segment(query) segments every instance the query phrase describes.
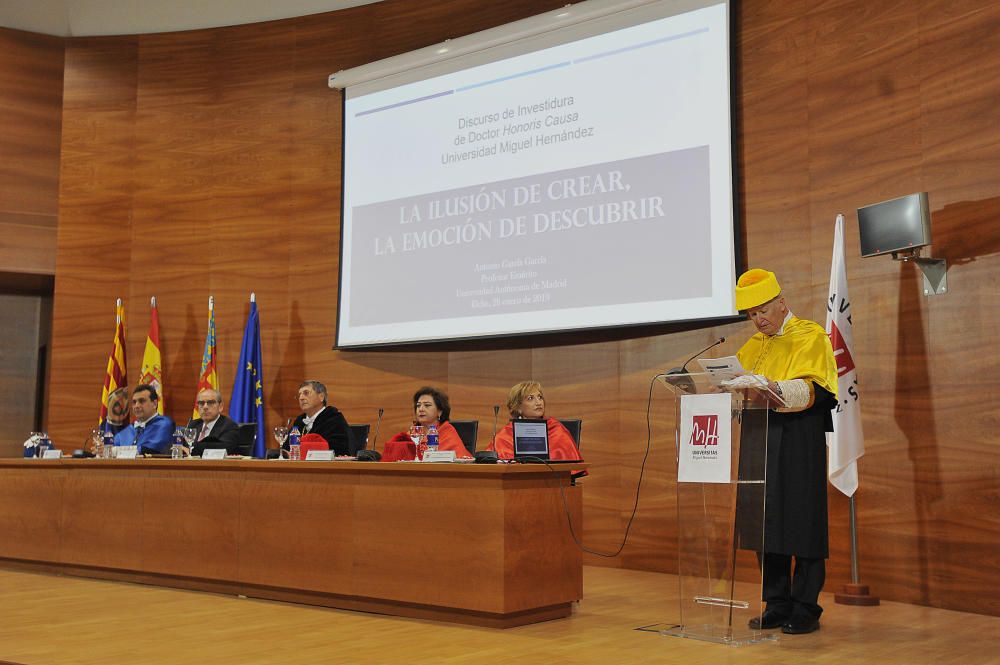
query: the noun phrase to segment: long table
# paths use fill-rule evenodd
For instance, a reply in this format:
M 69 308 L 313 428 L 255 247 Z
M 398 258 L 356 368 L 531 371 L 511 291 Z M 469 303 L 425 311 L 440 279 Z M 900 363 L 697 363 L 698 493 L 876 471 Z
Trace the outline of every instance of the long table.
M 582 595 L 582 554 L 569 533 L 566 509 L 577 534 L 582 533 L 581 488 L 570 483 L 570 466 L 331 462 L 65 459 L 61 460 L 0 459 L 0 566 L 227 593 L 340 608 L 497 627 L 510 627 L 568 616 Z

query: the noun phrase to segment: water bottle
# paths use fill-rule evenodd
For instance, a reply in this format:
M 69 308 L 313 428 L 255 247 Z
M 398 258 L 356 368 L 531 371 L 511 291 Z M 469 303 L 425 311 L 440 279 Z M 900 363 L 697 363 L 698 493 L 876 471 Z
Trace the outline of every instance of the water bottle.
M 427 446 L 427 453 L 436 453 L 439 448 L 439 436 L 437 427 L 433 423 L 428 427 L 426 447 Z
M 103 437 L 102 458 L 109 459 L 113 458 L 114 448 L 114 436 L 110 430 L 110 429 L 104 431 Z
M 289 460 L 299 460 L 301 455 L 300 440 L 300 432 L 297 427 L 293 427 L 289 434 Z
M 182 459 L 183 455 L 184 438 L 180 428 L 174 431 L 173 442 L 171 446 L 171 459 Z
M 52 449 L 52 445 L 51 441 L 46 433 L 42 433 L 37 445 L 37 454 L 36 452 L 38 458 L 43 458 L 45 451 Z

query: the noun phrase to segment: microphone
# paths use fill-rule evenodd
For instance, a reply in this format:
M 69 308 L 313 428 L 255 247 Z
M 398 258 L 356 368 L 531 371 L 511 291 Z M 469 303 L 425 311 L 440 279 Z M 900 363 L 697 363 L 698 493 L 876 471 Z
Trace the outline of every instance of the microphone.
M 356 455 L 357 461 L 373 462 L 377 462 L 381 460 L 381 456 L 376 447 L 380 424 L 385 409 L 380 407 L 378 410 L 378 416 L 376 424 L 374 436 L 371 440 L 372 444 L 371 449 L 365 448 L 357 451 Z
M 493 431 L 493 435 L 491 443 L 491 447 L 495 448 L 495 438 L 497 433 L 497 429 L 498 415 L 500 409 L 500 405 L 494 405 L 493 408 L 494 416 Z
M 667 374 L 671 375 L 676 374 L 683 374 L 687 372 L 687 365 L 692 361 L 716 346 L 720 345 L 726 341 L 726 337 L 723 336 L 711 344 L 692 356 L 679 368 L 675 367 L 668 371 Z
M 377 441 L 380 427 L 380 423 L 384 412 L 384 409 L 380 407 L 378 410 L 378 415 L 374 434 L 371 446 L 372 450 L 377 450 Z
M 497 421 L 500 405 L 493 405 L 494 416 L 493 435 L 491 446 L 492 450 L 475 451 L 474 456 L 474 460 L 476 464 L 497 464 L 498 456 L 495 450 L 495 440 L 497 432 Z
M 711 349 L 725 342 L 727 338 L 723 336 L 711 344 L 690 357 L 680 368 L 676 367 L 669 370 L 664 374 L 668 376 L 685 375 L 687 372 L 687 365 L 694 360 Z M 690 392 L 694 390 L 694 383 L 688 376 L 683 376 L 672 380 L 668 379 L 668 382 L 685 392 Z

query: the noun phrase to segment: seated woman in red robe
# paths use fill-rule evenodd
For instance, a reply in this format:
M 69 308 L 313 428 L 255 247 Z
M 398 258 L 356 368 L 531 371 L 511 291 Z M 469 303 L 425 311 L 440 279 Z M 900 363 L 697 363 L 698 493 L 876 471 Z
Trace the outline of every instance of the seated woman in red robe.
M 414 423 L 426 427 L 433 425 L 438 429 L 439 445 L 439 451 L 454 451 L 457 458 L 467 459 L 473 457 L 466 448 L 455 428 L 448 421 L 450 417 L 450 403 L 447 395 L 442 391 L 432 387 L 426 386 L 416 391 L 413 397 Z M 390 439 L 387 444 L 402 442 L 411 442 L 409 431 L 402 431 Z
M 512 421 L 521 418 L 546 420 L 549 443 L 549 459 L 579 460 L 583 459 L 570 433 L 556 418 L 545 418 L 545 401 L 540 383 L 533 381 L 524 381 L 512 387 L 508 395 L 507 406 Z M 509 422 L 496 436 L 494 441 L 488 449 L 496 452 L 499 458 L 510 458 L 514 457 L 513 444 L 513 425 Z

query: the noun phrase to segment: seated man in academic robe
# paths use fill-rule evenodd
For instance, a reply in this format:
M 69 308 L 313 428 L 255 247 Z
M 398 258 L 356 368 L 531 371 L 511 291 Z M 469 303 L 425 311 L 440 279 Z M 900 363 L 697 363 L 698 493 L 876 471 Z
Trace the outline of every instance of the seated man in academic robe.
M 302 383 L 298 390 L 299 403 L 304 412 L 295 419 L 293 427 L 298 429 L 301 435 L 311 433 L 320 435 L 327 443 L 330 449 L 335 451 L 337 455 L 345 456 L 349 454 L 349 426 L 343 414 L 335 407 L 327 404 L 327 390 L 324 384 L 318 381 L 310 380 Z
M 159 397 L 155 387 L 148 384 L 138 384 L 133 391 L 131 399 L 131 407 L 135 421 L 116 435 L 114 439 L 114 446 L 138 446 L 138 453 L 165 454 L 169 452 L 176 425 L 171 418 L 157 413 L 158 401 Z

